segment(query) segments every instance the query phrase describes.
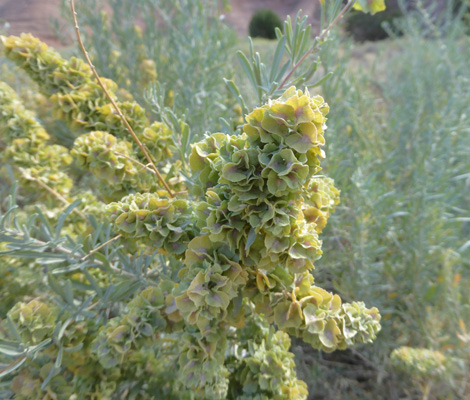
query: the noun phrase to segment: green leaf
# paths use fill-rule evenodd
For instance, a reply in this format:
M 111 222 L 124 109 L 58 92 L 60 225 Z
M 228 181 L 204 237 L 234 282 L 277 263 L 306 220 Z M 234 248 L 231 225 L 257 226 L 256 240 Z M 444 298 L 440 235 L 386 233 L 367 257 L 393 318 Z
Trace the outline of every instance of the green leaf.
M 64 290 L 59 283 L 52 275 L 53 274 L 48 274 L 47 278 L 49 286 L 50 286 L 52 290 L 56 292 L 62 299 L 66 300 L 66 294 Z
M 274 81 L 277 75 L 284 52 L 286 41 L 287 40 L 286 36 L 283 36 L 279 41 L 276 48 L 271 67 L 271 69 L 269 77 L 269 81 L 272 82 Z
M 245 249 L 247 252 L 252 245 L 256 239 L 257 235 L 254 228 L 252 227 L 250 230 L 249 235 L 248 233 L 247 241 L 245 247 Z
M 11 345 L 8 345 L 4 343 L 3 343 L 1 344 L 0 345 L 0 354 L 3 354 L 9 357 L 17 357 L 22 355 L 26 352 L 24 350 L 21 346 L 17 345 L 15 346 Z
M 243 52 L 239 50 L 236 54 L 239 61 L 244 71 L 256 93 L 258 93 L 258 84 L 252 66 Z
M 65 282 L 65 299 L 68 304 L 72 306 L 74 305 L 73 289 L 71 281 L 67 279 Z
M 7 315 L 7 322 L 8 328 L 10 332 L 16 341 L 20 343 L 22 342 L 22 339 L 19 331 L 16 325 L 12 320 L 10 316 L 11 315 Z
M 65 222 L 65 220 L 68 216 L 74 209 L 76 207 L 81 203 L 81 199 L 77 199 L 67 207 L 63 213 L 59 216 L 58 221 L 56 227 L 56 233 L 55 231 L 56 238 L 60 238 L 60 233 L 62 229 Z
M 230 91 L 235 98 L 239 105 L 241 106 L 243 115 L 244 114 L 248 114 L 248 109 L 244 100 L 237 85 L 235 84 L 233 80 L 228 80 L 224 78 L 224 81 Z
M 333 75 L 333 71 L 330 71 L 323 77 L 317 81 L 312 84 L 308 85 L 307 88 L 313 88 L 321 85 L 325 82 Z
M 25 357 L 18 362 L 13 364 L 10 364 L 7 368 L 2 370 L 0 373 L 0 378 L 1 378 L 7 375 L 21 367 L 25 362 L 27 358 Z

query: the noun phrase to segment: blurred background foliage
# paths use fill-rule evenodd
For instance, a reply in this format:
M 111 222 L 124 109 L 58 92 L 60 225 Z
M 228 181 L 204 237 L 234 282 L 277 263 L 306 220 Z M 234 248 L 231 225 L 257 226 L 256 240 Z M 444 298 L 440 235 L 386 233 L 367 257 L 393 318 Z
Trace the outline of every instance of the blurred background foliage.
M 276 39 L 275 29 L 276 27 L 280 29 L 282 28 L 282 22 L 280 18 L 276 13 L 276 12 L 270 9 L 261 9 L 256 11 L 251 18 L 249 26 L 249 34 L 252 38 L 259 37 L 270 39 Z
M 383 314 L 382 331 L 374 344 L 327 355 L 313 350 L 299 341 L 292 341 L 299 377 L 307 382 L 311 398 L 340 399 L 465 399 L 470 395 L 470 154 L 470 46 L 466 0 L 449 2 L 443 11 L 418 2 L 411 10 L 404 1 L 385 13 L 372 16 L 350 14 L 342 30 L 335 31 L 321 51 L 322 69 L 335 72 L 318 90 L 332 107 L 326 134 L 328 160 L 325 171 L 341 190 L 341 202 L 323 234 L 324 257 L 316 263 L 318 283 L 338 293 L 347 301 L 358 298 L 379 308 Z M 232 121 L 235 126 L 243 121 L 241 112 L 221 79 L 242 76 L 234 56 L 234 48 L 245 45 L 245 38 L 238 38 L 218 17 L 221 5 L 215 1 L 179 0 L 177 8 L 171 0 L 130 2 L 123 0 L 110 0 L 113 13 L 99 13 L 100 1 L 86 0 L 79 3 L 80 23 L 86 35 L 86 45 L 100 74 L 117 82 L 123 99 L 132 97 L 145 105 L 146 91 L 157 81 L 146 113 L 159 115 L 166 108 L 190 124 L 195 139 L 205 132 L 220 130 L 219 117 Z M 59 144 L 71 144 L 69 129 L 53 120 L 47 100 L 36 92 L 21 74 L 11 74 L 11 65 L 1 59 L 2 78 L 15 87 L 28 107 L 34 111 Z M 19 299 L 34 279 L 30 272 L 10 288 Z M 260 52 L 269 56 L 274 50 L 273 42 L 255 41 Z M 11 285 L 14 268 L 0 270 L 5 284 Z M 1 307 L 2 315 L 13 301 L 8 297 Z M 353 42 L 386 38 L 374 44 Z M 10 189 L 2 181 L 1 198 Z M 408 347 L 425 350 L 409 352 Z
M 371 346 L 326 357 L 320 354 L 311 354 L 301 345 L 297 350 L 312 398 L 373 399 L 419 398 L 462 399 L 469 397 L 469 348 L 468 333 L 470 322 L 470 124 L 470 42 L 462 22 L 463 9 L 452 9 L 452 3 L 439 14 L 419 4 L 411 11 L 401 3 L 402 18 L 396 19 L 387 31 L 392 37 L 376 45 L 356 44 L 339 33 L 321 50 L 324 67 L 335 70 L 335 75 L 322 86 L 324 97 L 336 106 L 328 121 L 326 172 L 341 190 L 342 201 L 327 228 L 324 241 L 324 255 L 317 266 L 331 286 L 347 298 L 359 295 L 367 301 L 373 301 L 384 314 L 383 329 L 376 342 Z M 390 353 L 400 345 L 439 350 L 448 361 L 443 371 L 423 377 L 416 359 L 401 357 L 409 367 L 404 374 L 390 365 Z M 421 365 L 429 361 L 429 354 L 421 353 Z M 372 64 L 365 56 L 372 50 L 374 55 Z

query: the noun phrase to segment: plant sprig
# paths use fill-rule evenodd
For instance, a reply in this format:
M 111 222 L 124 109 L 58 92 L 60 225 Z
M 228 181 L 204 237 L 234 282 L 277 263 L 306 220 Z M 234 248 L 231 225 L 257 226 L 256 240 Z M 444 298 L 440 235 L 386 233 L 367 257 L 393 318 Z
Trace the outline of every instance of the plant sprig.
M 84 46 L 81 36 L 77 18 L 77 13 L 75 10 L 74 0 L 70 0 L 70 5 L 72 13 L 78 44 L 99 85 L 107 98 L 108 98 L 116 112 L 119 116 L 130 134 L 144 155 L 155 172 L 160 182 L 168 193 L 170 197 L 174 197 L 174 194 L 156 166 L 145 147 L 139 139 L 120 109 L 113 97 L 111 96 L 103 83 L 92 62 L 89 55 Z
M 355 4 L 357 0 L 351 0 L 342 8 L 342 0 L 335 0 L 332 4 L 326 5 L 322 1 L 321 33 L 312 40 L 311 33 L 311 25 L 307 24 L 307 16 L 301 16 L 301 9 L 293 22 L 289 15 L 285 21 L 283 31 L 276 27 L 277 45 L 270 65 L 269 72 L 259 53 L 254 51 L 253 42 L 249 36 L 249 51 L 247 55 L 241 51 L 237 51 L 237 58 L 257 98 L 257 105 L 261 105 L 269 99 L 280 95 L 285 87 L 290 86 L 313 88 L 319 86 L 332 75 L 331 70 L 322 77 L 314 82 L 311 81 L 321 64 L 318 54 L 321 46 L 326 42 L 330 32 L 351 9 Z M 245 114 L 247 110 L 246 102 L 240 90 L 233 80 L 225 80 L 226 85 L 241 107 Z M 307 67 L 301 69 L 310 56 L 317 56 Z

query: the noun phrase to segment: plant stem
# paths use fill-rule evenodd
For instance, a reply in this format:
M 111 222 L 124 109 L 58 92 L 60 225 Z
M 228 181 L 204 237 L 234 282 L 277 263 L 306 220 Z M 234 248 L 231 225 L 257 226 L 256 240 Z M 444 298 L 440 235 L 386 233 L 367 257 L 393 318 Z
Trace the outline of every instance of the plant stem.
M 42 187 L 55 197 L 60 201 L 67 206 L 71 205 L 70 204 L 65 198 L 56 191 L 43 182 L 38 178 L 35 178 L 35 182 L 36 182 Z M 89 221 L 85 214 L 75 208 L 72 211 L 76 213 L 88 223 L 89 223 Z
M 315 40 L 313 45 L 304 55 L 293 67 L 292 69 L 279 86 L 278 89 L 282 89 L 291 77 L 296 70 L 306 59 L 309 55 L 315 52 L 318 47 L 318 43 L 324 39 L 328 33 L 339 21 L 352 6 L 357 0 L 349 0 L 349 1 L 336 17 L 320 35 Z
M 85 48 L 81 38 L 77 17 L 74 4 L 74 0 L 70 0 L 70 4 L 73 17 L 74 25 L 79 46 L 99 85 L 121 119 L 130 134 L 139 147 L 142 152 L 149 162 L 156 174 L 159 180 L 166 190 L 170 197 L 174 197 L 174 195 L 170 188 L 158 170 L 149 154 L 122 113 L 119 107 L 104 85 L 91 60 L 88 53 Z
M 151 168 L 137 160 L 125 154 L 121 153 L 117 151 L 113 151 L 114 153 L 115 154 L 123 157 L 135 163 L 143 168 L 147 171 L 155 175 L 155 171 Z
M 122 237 L 122 234 L 120 234 L 103 243 L 91 251 L 85 256 L 82 259 L 83 261 L 90 257 L 93 254 L 108 244 L 109 244 Z
M 26 359 L 26 355 L 22 355 L 7 366 L 4 369 L 0 370 L 0 375 L 6 371 L 10 368 L 22 361 L 25 357 Z M 11 374 L 11 371 L 10 372 Z

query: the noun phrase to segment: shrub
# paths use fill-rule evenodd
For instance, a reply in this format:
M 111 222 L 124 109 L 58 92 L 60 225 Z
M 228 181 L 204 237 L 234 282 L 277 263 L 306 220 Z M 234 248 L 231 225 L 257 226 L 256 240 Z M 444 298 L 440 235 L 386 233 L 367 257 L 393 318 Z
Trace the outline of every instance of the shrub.
M 397 18 L 402 17 L 402 12 L 396 8 L 394 9 L 389 9 L 374 16 L 358 12 L 352 12 L 347 17 L 345 27 L 346 31 L 357 41 L 376 41 L 386 39 L 389 35 L 388 31 L 383 28 L 384 23 L 392 23 Z
M 277 28 L 282 29 L 282 22 L 280 18 L 273 10 L 267 9 L 262 9 L 255 12 L 252 17 L 249 24 L 249 33 L 251 37 L 260 37 L 268 39 L 276 39 L 275 29 Z
M 321 398 L 370 399 L 387 399 L 397 397 L 422 398 L 430 386 L 430 398 L 468 398 L 470 391 L 469 321 L 470 253 L 469 239 L 470 172 L 470 115 L 468 111 L 470 87 L 470 45 L 468 37 L 463 36 L 461 23 L 449 14 L 449 21 L 430 22 L 422 9 L 401 19 L 402 37 L 368 46 L 376 56 L 373 66 L 365 61 L 349 60 L 350 46 L 341 58 L 329 47 L 323 47 L 322 61 L 331 69 L 338 65 L 335 75 L 322 86 L 323 94 L 337 107 L 328 120 L 329 127 L 337 133 L 328 139 L 325 170 L 341 189 L 341 203 L 329 220 L 323 245 L 324 255 L 316 265 L 318 277 L 329 282 L 342 293 L 361 294 L 361 299 L 375 300 L 383 314 L 381 334 L 373 345 L 351 353 L 334 353 L 325 360 L 325 356 L 301 347 L 308 360 L 299 370 L 299 376 L 308 383 L 311 395 Z M 439 381 L 430 375 L 420 389 L 411 373 L 397 374 L 391 363 L 392 350 L 402 346 L 416 348 L 408 354 L 425 356 L 434 353 L 420 352 L 423 348 L 440 352 L 453 363 Z M 345 38 L 339 35 L 327 45 L 334 47 Z M 376 383 L 379 376 L 385 378 L 380 384 Z M 435 48 L 443 49 L 437 55 Z
M 297 18 L 293 26 L 289 19 L 284 25 L 292 35 L 280 36 L 269 79 L 263 62 L 246 64 L 247 55 L 238 54 L 258 94 L 258 102 L 250 111 L 234 81 L 225 82 L 246 112 L 243 125 L 228 133 L 208 133 L 192 143 L 188 125 L 170 107 L 163 107 L 154 96 L 149 100 L 167 120 L 156 122 L 131 94 L 121 91 L 115 81 L 97 77 L 92 66 L 76 57 L 66 58 L 31 35 L 0 37 L 2 52 L 36 83 L 54 117 L 66 125 L 75 138 L 71 149 L 54 143 L 54 131 L 49 132 L 6 83 L 0 84 L 0 127 L 2 131 L 2 167 L 21 184 L 1 205 L 0 230 L 2 288 L 0 297 L 10 308 L 2 306 L 0 318 L 0 377 L 5 378 L 0 390 L 1 398 L 66 400 L 71 398 L 142 399 L 303 399 L 307 397 L 306 383 L 297 378 L 289 336 L 299 337 L 315 349 L 331 352 L 374 340 L 381 327 L 379 310 L 360 301 L 343 302 L 338 294 L 325 290 L 315 283 L 312 264 L 322 256 L 320 235 L 340 200 L 332 179 L 320 174 L 329 108 L 323 97 L 296 88 L 293 83 L 308 85 L 315 70 L 297 71 L 296 56 L 306 61 L 324 42 L 311 42 L 304 19 Z M 286 49 L 292 70 L 280 66 L 280 54 Z M 25 285 L 13 285 L 21 275 L 25 277 Z M 222 119 L 227 130 L 232 126 Z

